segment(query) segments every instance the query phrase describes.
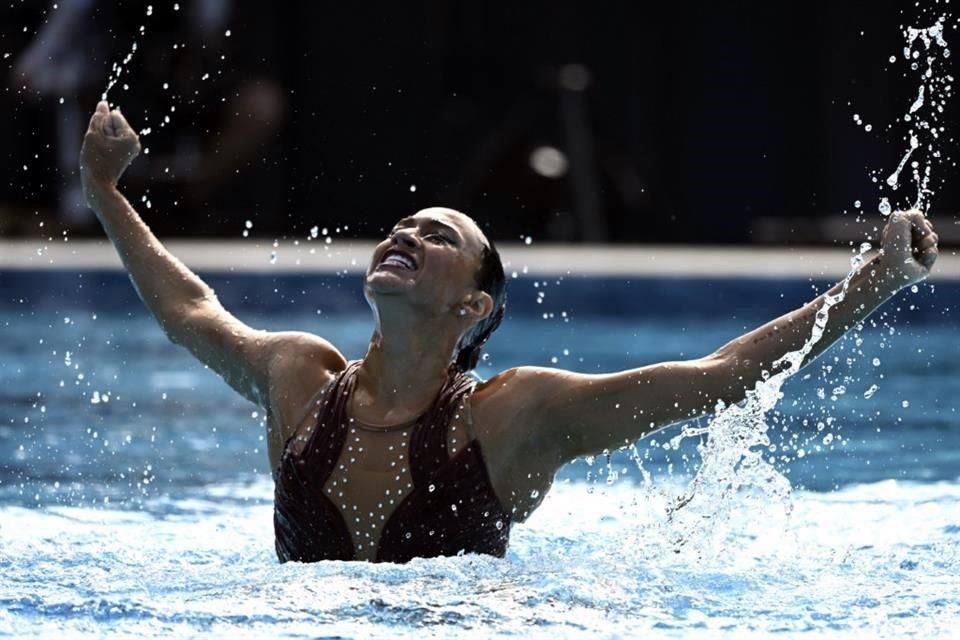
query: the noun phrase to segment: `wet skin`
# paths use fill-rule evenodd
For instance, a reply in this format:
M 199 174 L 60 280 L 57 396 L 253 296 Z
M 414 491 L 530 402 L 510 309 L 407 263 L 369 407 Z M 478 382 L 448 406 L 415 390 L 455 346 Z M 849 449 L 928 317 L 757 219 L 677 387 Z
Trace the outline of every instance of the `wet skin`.
M 648 365 L 620 372 L 592 375 L 541 367 L 519 367 L 502 372 L 477 387 L 468 406 L 494 488 L 504 507 L 522 522 L 544 497 L 558 468 L 574 458 L 624 446 L 664 426 L 711 411 L 717 401 L 738 402 L 777 358 L 802 346 L 824 301 L 823 295 L 697 359 Z M 302 332 L 264 332 L 246 326 L 221 306 L 211 289 L 164 248 L 117 188 L 117 181 L 139 150 L 137 136 L 122 115 L 101 103 L 92 118 L 81 155 L 81 174 L 87 198 L 116 247 L 143 300 L 173 342 L 182 345 L 245 397 L 267 409 L 268 451 L 272 470 L 277 468 L 284 443 L 312 427 L 318 394 L 347 363 L 342 353 L 321 337 Z M 476 287 L 476 276 L 487 239 L 468 215 L 438 206 L 404 217 L 376 248 L 365 276 L 364 292 L 374 314 L 375 329 L 347 412 L 358 421 L 378 425 L 400 424 L 419 416 L 435 397 L 446 379 L 458 341 L 470 328 L 494 310 L 490 296 Z M 851 279 L 846 299 L 833 307 L 825 334 L 804 363 L 808 363 L 900 289 L 926 278 L 937 257 L 937 238 L 929 221 L 918 211 L 892 214 L 882 234 L 882 250 Z M 839 293 L 839 284 L 827 294 Z

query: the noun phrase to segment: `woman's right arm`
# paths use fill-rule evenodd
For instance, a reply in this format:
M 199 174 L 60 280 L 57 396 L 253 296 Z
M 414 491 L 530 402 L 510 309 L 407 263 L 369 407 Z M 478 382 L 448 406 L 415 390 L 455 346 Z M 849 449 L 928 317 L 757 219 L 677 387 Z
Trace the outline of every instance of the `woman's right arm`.
M 268 402 L 271 366 L 287 352 L 319 356 L 313 365 L 334 370 L 342 365 L 343 358 L 333 346 L 318 337 L 301 333 L 270 333 L 253 329 L 240 321 L 222 307 L 212 289 L 165 248 L 117 188 L 118 179 L 140 150 L 139 138 L 118 110 L 111 111 L 105 102 L 100 102 L 91 119 L 80 156 L 81 179 L 86 197 L 116 249 L 139 295 L 172 342 L 185 347 L 196 357 L 224 378 L 226 382 L 249 400 L 266 407 Z

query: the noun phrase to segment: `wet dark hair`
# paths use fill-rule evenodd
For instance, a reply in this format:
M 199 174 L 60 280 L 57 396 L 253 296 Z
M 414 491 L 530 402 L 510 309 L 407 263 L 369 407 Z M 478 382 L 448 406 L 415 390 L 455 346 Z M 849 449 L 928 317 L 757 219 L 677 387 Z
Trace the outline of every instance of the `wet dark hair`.
M 489 315 L 472 327 L 460 340 L 455 360 L 451 364 L 456 370 L 465 373 L 475 369 L 479 361 L 484 345 L 503 320 L 506 306 L 506 278 L 500 256 L 493 242 L 489 241 L 488 246 L 484 248 L 481 258 L 481 265 L 476 276 L 476 282 L 479 289 L 489 294 L 493 300 L 493 309 Z

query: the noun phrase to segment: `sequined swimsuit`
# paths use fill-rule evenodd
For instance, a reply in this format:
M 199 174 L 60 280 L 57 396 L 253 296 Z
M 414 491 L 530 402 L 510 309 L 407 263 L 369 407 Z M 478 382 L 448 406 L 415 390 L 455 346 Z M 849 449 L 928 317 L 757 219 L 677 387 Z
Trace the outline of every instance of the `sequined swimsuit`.
M 452 458 L 448 454 L 448 430 L 454 414 L 475 387 L 475 381 L 462 373 L 448 379 L 430 409 L 411 426 L 408 455 L 413 486 L 386 521 L 376 550 L 376 561 L 403 563 L 415 557 L 428 557 L 475 553 L 503 556 L 508 546 L 510 518 L 495 495 L 478 442 L 474 437 Z M 347 439 L 349 421 L 345 410 L 355 386 L 359 362 L 353 362 L 336 377 L 321 395 L 316 425 L 299 451 L 287 441 L 276 476 L 274 523 L 276 552 L 280 561 L 351 560 L 357 558 L 354 542 L 341 511 L 324 491 L 324 485 L 334 471 Z

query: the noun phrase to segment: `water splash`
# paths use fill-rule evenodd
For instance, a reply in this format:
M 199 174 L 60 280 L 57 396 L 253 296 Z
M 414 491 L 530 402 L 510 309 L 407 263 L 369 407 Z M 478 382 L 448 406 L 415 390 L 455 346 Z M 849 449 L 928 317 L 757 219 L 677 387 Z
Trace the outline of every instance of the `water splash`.
M 864 254 L 871 246 L 865 242 L 851 260 L 851 270 L 843 280 L 840 291 L 835 295 L 825 294 L 823 306 L 817 311 L 811 333 L 800 349 L 787 353 L 772 364 L 773 374 L 765 371 L 753 390 L 749 390 L 743 403 L 726 406 L 718 402 L 716 414 L 706 427 L 688 426 L 669 443 L 676 450 L 683 439 L 708 435 L 696 448 L 702 459 L 699 468 L 683 494 L 667 505 L 667 519 L 663 532 L 676 553 L 691 542 L 700 551 L 712 541 L 728 537 L 726 529 L 734 513 L 744 508 L 746 501 L 752 498 L 764 506 L 781 505 L 785 523 L 793 509 L 791 484 L 767 456 L 773 446 L 769 437 L 768 415 L 783 396 L 781 389 L 784 383 L 797 372 L 813 348 L 822 338 L 832 307 L 845 299 L 850 281 L 865 265 Z M 796 454 L 802 458 L 804 450 L 798 449 Z
M 851 267 L 837 295 L 825 295 L 823 305 L 817 312 L 811 334 L 800 349 L 786 354 L 773 364 L 774 375 L 766 371 L 743 403 L 727 406 L 718 403 L 715 415 L 706 427 L 688 426 L 669 443 L 675 450 L 685 438 L 703 438 L 697 448 L 701 458 L 700 466 L 684 493 L 666 504 L 667 519 L 662 532 L 676 552 L 691 544 L 702 552 L 705 544 L 724 538 L 732 515 L 745 507 L 745 499 L 758 498 L 760 506 L 781 505 L 785 523 L 793 509 L 791 483 L 777 469 L 770 454 L 776 450 L 769 437 L 768 415 L 783 396 L 782 385 L 799 370 L 802 363 L 822 337 L 829 318 L 830 309 L 845 298 L 850 281 L 865 265 L 864 255 L 872 246 L 864 242 L 851 261 Z M 931 186 L 932 169 L 942 158 L 938 145 L 944 127 L 939 123 L 947 101 L 951 96 L 953 77 L 943 71 L 944 61 L 951 55 L 943 33 L 949 16 L 943 15 L 930 27 L 906 29 L 903 55 L 919 78 L 919 89 L 902 120 L 910 125 L 905 137 L 908 147 L 897 168 L 885 181 L 895 192 L 900 186 L 900 174 L 910 164 L 917 195 L 910 206 L 927 213 L 933 193 Z M 879 206 L 881 215 L 889 216 L 893 209 L 889 197 L 882 197 Z M 878 391 L 874 383 L 862 394 L 868 399 Z M 834 397 L 846 392 L 843 386 L 833 389 Z M 796 448 L 796 457 L 804 457 L 804 449 Z M 859 114 L 853 120 L 860 124 Z
M 138 50 L 138 39 L 132 42 L 130 50 L 120 63 L 113 63 L 106 87 L 101 95 L 101 100 L 107 101 L 109 92 L 119 81 L 126 67 L 131 61 Z M 153 5 L 148 5 L 146 9 L 146 17 L 149 18 L 153 15 Z M 138 31 L 141 37 L 146 34 L 146 25 L 140 25 Z
M 903 50 L 903 59 L 916 76 L 918 84 L 917 92 L 902 120 L 909 126 L 904 138 L 908 145 L 896 169 L 887 177 L 885 183 L 895 192 L 901 187 L 901 174 L 909 163 L 916 192 L 912 201 L 907 201 L 910 207 L 927 213 L 931 205 L 931 199 L 934 194 L 932 187 L 932 168 L 942 160 L 942 155 L 938 147 L 940 136 L 946 131 L 941 122 L 946 103 L 953 93 L 953 76 L 945 71 L 946 63 L 951 53 L 943 33 L 950 16 L 944 14 L 930 27 L 908 27 L 903 32 L 905 43 Z M 890 209 L 889 205 L 880 209 L 882 215 L 889 215 Z

